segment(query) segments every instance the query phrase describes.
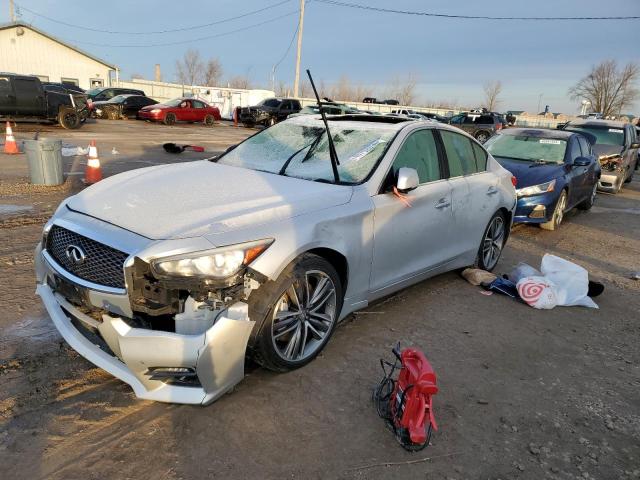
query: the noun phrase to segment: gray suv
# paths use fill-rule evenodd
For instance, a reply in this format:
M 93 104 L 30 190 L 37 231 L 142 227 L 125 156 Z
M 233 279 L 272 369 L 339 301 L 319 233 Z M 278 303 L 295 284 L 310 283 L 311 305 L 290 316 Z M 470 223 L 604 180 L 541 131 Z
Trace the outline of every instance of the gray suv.
M 485 113 L 465 112 L 454 116 L 449 120 L 449 124 L 453 125 L 465 131 L 471 135 L 482 144 L 503 127 L 505 123 L 501 117 L 493 113 Z

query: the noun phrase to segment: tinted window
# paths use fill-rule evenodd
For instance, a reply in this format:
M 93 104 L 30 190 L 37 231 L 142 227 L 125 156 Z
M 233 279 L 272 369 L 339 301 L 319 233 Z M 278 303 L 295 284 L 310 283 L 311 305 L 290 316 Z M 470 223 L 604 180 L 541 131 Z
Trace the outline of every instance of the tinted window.
M 465 117 L 464 115 L 457 115 L 453 117 L 452 117 L 450 121 L 450 123 L 455 124 L 461 124 Z
M 441 179 L 441 174 L 435 140 L 432 131 L 428 130 L 421 130 L 411 134 L 405 141 L 398 152 L 393 164 L 391 172 L 394 180 L 397 179 L 398 172 L 400 168 L 405 167 L 414 168 L 418 173 L 420 184 Z
M 195 100 L 193 101 L 192 102 L 192 107 L 198 109 L 200 109 L 205 108 L 205 104 L 200 101 Z
M 487 159 L 488 157 L 487 153 L 481 146 L 474 142 L 471 142 L 475 157 L 477 171 L 481 172 L 486 170 Z
M 153 99 L 146 97 L 141 97 L 141 105 L 150 105 L 158 103 Z
M 466 124 L 473 124 L 474 122 L 478 117 L 470 116 L 465 116 L 464 119 L 463 123 Z
M 450 176 L 453 177 L 465 175 L 477 172 L 475 157 L 472 146 L 472 142 L 465 136 L 445 130 L 440 130 L 448 161 Z
M 580 147 L 576 139 L 573 139 L 570 144 L 569 151 L 569 160 L 571 163 L 576 159 L 582 155 Z
M 267 99 L 262 102 L 262 105 L 269 107 L 277 107 L 279 106 L 281 102 L 279 100 L 275 99 Z
M 476 123 L 485 124 L 493 124 L 494 122 L 494 117 L 493 117 L 489 115 L 484 115 L 480 117 L 479 118 L 476 122 Z
M 589 142 L 583 137 L 579 137 L 578 140 L 581 148 L 582 156 L 590 156 L 591 154 L 591 148 Z
M 15 78 L 14 81 L 14 85 L 16 92 L 20 92 L 23 94 L 37 96 L 40 92 L 39 84 L 37 83 L 35 79 L 25 79 Z
M 9 77 L 0 77 L 0 92 L 3 94 L 11 93 L 12 89 Z

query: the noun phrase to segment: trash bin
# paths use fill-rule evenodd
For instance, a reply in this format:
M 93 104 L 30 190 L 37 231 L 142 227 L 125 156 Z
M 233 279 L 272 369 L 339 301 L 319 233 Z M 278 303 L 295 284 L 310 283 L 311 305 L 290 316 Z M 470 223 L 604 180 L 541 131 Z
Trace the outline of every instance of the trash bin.
M 64 181 L 62 155 L 61 156 L 62 141 L 52 139 L 43 138 L 36 140 L 25 140 L 25 150 L 27 157 L 30 175 L 30 180 L 32 184 L 45 185 L 61 185 Z

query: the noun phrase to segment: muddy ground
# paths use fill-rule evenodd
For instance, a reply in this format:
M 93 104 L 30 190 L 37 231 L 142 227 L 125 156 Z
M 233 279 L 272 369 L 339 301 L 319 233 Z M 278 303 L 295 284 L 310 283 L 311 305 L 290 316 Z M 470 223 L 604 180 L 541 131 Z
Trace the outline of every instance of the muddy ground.
M 81 186 L 76 182 L 53 190 L 33 189 L 22 184 L 25 171 L 19 160 L 0 155 L 0 402 L 0 479 L 194 479 L 205 478 L 574 479 L 640 479 L 640 281 L 630 279 L 631 272 L 640 270 L 640 181 L 631 182 L 618 196 L 600 195 L 592 212 L 572 212 L 557 233 L 517 225 L 496 272 L 507 272 L 521 260 L 537 266 L 546 251 L 580 263 L 607 286 L 604 294 L 596 299 L 600 310 L 572 307 L 540 312 L 497 295 L 486 296 L 452 272 L 414 286 L 343 321 L 321 357 L 303 369 L 279 375 L 249 365 L 247 378 L 233 392 L 207 408 L 138 401 L 128 386 L 86 362 L 60 339 L 35 296 L 32 251 L 43 225 L 61 199 Z M 434 402 L 439 428 L 426 451 L 411 454 L 402 450 L 376 414 L 370 401 L 371 387 L 380 379 L 379 357 L 388 356 L 395 341 L 423 348 L 436 370 L 441 390 Z M 197 141 L 218 152 L 250 132 L 221 125 L 215 128 L 149 126 L 133 122 L 103 123 L 87 125 L 77 132 L 47 131 L 72 144 L 84 145 L 91 135 L 106 146 L 107 173 L 177 159 L 161 152 L 160 143 L 188 137 L 188 143 Z M 67 171 L 81 171 L 83 158 L 67 159 Z M 18 139 L 30 135 L 17 130 Z M 107 155 L 113 146 L 120 154 Z

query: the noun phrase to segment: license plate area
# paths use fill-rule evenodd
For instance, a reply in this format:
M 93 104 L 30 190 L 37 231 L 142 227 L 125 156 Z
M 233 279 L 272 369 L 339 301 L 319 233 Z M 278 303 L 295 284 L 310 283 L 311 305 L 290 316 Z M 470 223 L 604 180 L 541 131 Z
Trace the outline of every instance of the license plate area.
M 71 303 L 82 306 L 89 306 L 84 288 L 77 285 L 54 273 L 50 273 L 47 277 L 47 282 L 54 292 L 59 294 Z

